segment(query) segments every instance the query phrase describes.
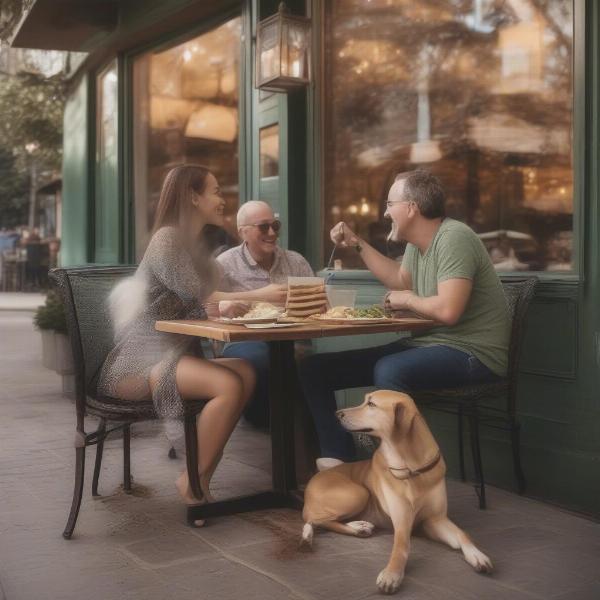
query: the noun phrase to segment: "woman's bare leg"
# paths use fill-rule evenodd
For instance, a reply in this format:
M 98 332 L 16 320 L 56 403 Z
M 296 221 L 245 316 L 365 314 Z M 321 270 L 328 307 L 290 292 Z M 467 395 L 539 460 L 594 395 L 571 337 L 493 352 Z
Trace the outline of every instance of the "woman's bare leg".
M 208 490 L 210 479 L 222 455 L 222 451 L 254 389 L 255 378 L 253 368 L 247 363 L 238 359 L 225 359 L 210 361 L 184 355 L 177 365 L 176 379 L 178 390 L 184 400 L 210 399 L 197 418 L 198 439 L 199 469 L 201 487 L 209 501 L 210 495 Z M 185 502 L 192 504 L 198 502 L 191 492 L 187 472 L 183 472 L 176 484 Z

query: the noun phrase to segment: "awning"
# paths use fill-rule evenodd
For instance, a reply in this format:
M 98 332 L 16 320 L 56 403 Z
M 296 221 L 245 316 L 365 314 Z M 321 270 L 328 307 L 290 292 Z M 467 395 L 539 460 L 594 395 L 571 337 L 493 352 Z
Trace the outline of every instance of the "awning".
M 118 20 L 119 4 L 118 0 L 34 0 L 30 9 L 24 13 L 9 42 L 14 47 L 52 50 L 75 51 L 85 50 L 90 40 L 101 33 L 109 33 L 115 30 Z

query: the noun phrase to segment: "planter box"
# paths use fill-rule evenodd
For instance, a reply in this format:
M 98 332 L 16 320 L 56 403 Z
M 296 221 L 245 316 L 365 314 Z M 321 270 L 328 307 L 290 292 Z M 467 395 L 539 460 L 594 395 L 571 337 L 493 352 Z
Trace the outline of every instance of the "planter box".
M 68 374 L 66 375 L 62 375 L 62 392 L 64 396 L 74 401 L 75 399 L 75 374 Z
M 42 360 L 43 366 L 54 371 L 56 368 L 56 345 L 55 338 L 57 333 L 53 330 L 41 330 L 42 350 Z
M 66 334 L 59 333 L 55 333 L 55 346 L 56 362 L 55 369 L 58 374 L 65 375 L 69 375 L 74 374 L 74 366 L 71 347 L 69 339 Z

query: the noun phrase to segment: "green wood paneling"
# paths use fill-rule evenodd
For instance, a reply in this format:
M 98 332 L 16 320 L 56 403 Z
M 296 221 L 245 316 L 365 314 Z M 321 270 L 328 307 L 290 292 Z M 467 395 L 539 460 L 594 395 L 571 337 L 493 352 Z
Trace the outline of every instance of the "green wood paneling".
M 63 179 L 62 237 L 60 255 L 61 266 L 68 266 L 82 264 L 88 261 L 89 228 L 88 223 L 88 155 L 88 77 L 84 76 L 74 89 L 66 103 L 64 117 L 64 134 L 62 175 Z
M 252 196 L 267 201 L 279 215 L 283 225 L 280 237 L 280 243 L 283 247 L 290 248 L 303 252 L 305 248 L 306 172 L 306 93 L 301 91 L 290 94 L 264 94 L 255 89 L 253 75 L 252 86 L 253 115 L 252 120 L 252 152 L 254 159 L 252 167 Z M 260 178 L 259 137 L 261 128 L 276 124 L 279 128 L 279 173 L 278 177 Z M 278 9 L 279 2 L 272 0 L 256 0 L 255 11 L 261 20 L 272 14 Z M 304 0 L 289 0 L 286 4 L 294 14 L 303 14 L 305 9 Z

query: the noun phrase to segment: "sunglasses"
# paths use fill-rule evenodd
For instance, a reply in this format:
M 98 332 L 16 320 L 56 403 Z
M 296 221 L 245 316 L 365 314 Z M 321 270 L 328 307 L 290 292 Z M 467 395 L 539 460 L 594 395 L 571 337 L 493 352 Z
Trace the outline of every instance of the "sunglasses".
M 268 234 L 270 228 L 276 234 L 278 234 L 280 230 L 282 225 L 279 220 L 275 220 L 271 222 L 260 223 L 254 224 L 248 224 L 245 226 L 250 226 L 257 227 L 262 234 Z

